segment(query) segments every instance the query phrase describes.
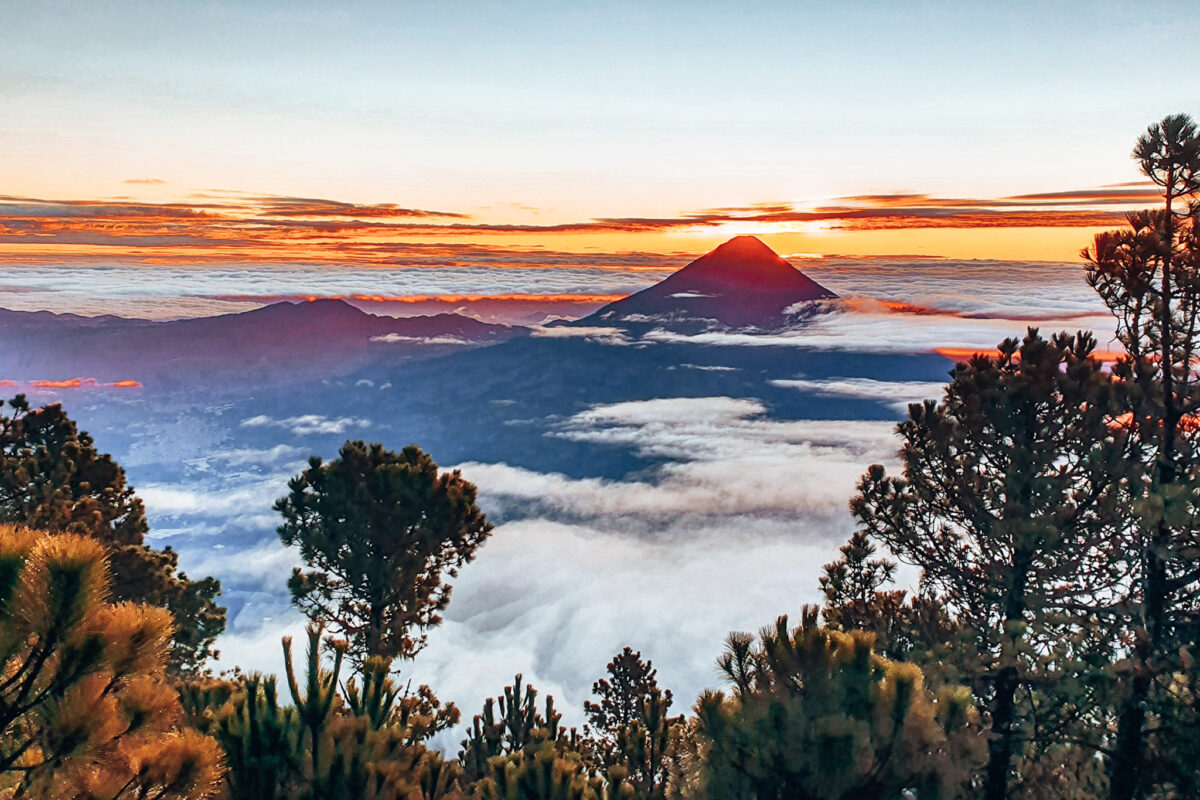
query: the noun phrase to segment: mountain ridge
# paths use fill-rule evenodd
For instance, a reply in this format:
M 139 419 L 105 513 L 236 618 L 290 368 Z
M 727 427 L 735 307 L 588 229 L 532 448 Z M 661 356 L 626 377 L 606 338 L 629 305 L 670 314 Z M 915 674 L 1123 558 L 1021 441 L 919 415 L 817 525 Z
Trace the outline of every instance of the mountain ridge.
M 315 376 L 328 377 L 351 371 L 370 359 L 404 361 L 445 354 L 457 348 L 488 345 L 531 334 L 531 328 L 490 323 L 451 313 L 410 317 L 393 317 L 371 314 L 339 299 L 293 302 L 284 301 L 242 312 L 175 320 L 152 321 L 113 317 L 101 319 L 44 312 L 22 312 L 0 309 L 0 370 L 0 380 L 34 380 L 94 377 L 102 381 L 133 378 L 146 385 L 179 386 L 199 377 L 221 383 L 248 378 L 259 383 L 287 383 Z

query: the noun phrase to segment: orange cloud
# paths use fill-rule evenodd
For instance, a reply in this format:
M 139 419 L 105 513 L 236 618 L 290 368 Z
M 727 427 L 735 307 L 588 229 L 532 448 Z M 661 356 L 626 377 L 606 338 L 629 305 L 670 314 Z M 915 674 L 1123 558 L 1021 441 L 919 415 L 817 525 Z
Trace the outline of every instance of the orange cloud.
M 684 212 L 666 217 L 605 217 L 547 224 L 485 223 L 460 212 L 411 208 L 390 203 L 364 204 L 326 199 L 231 193 L 195 195 L 186 202 L 150 203 L 119 198 L 63 201 L 0 195 L 0 259 L 52 254 L 71 259 L 99 254 L 125 253 L 128 257 L 177 263 L 318 260 L 336 263 L 372 263 L 410 256 L 415 244 L 502 238 L 527 241 L 532 237 L 572 237 L 579 243 L 591 236 L 612 237 L 686 232 L 719 235 L 746 228 L 766 233 L 812 228 L 840 232 L 943 230 L 1103 228 L 1123 224 L 1122 208 L 1155 201 L 1154 189 L 1137 185 L 1022 194 L 999 198 L 948 198 L 919 193 L 855 195 L 836 199 L 832 204 L 809 207 L 783 201 Z
M 965 362 L 976 356 L 985 356 L 991 358 L 999 358 L 1001 354 L 997 349 L 984 349 L 964 347 L 943 347 L 935 348 L 934 352 L 957 362 Z M 1117 361 L 1123 357 L 1125 353 L 1110 351 L 1094 351 L 1090 357 L 1097 361 L 1108 363 Z
M 569 294 L 508 293 L 504 294 L 455 294 L 433 295 L 379 295 L 359 294 L 337 295 L 304 295 L 298 294 L 280 295 L 217 295 L 213 299 L 232 302 L 246 302 L 267 303 L 285 301 L 343 300 L 376 303 L 422 304 L 427 303 L 471 303 L 492 301 L 503 302 L 560 303 L 603 304 L 623 299 L 626 294 Z
M 76 378 L 65 380 L 36 380 L 31 382 L 31 385 L 38 388 L 78 388 L 85 387 L 92 388 L 100 385 L 96 379 L 92 378 Z
M 310 198 L 265 196 L 256 199 L 261 205 L 260 216 L 302 217 L 389 218 L 439 218 L 470 219 L 469 215 L 452 212 L 405 208 L 392 204 L 378 204 L 366 205 Z
M 510 293 L 489 295 L 479 294 L 410 295 L 387 296 L 383 295 L 360 295 L 334 296 L 330 299 L 356 300 L 366 302 L 396 302 L 413 304 L 431 302 L 451 303 L 491 301 L 510 302 L 552 302 L 585 303 L 589 304 L 614 302 L 628 296 L 624 294 L 552 294 Z M 303 298 L 309 300 L 323 299 L 314 295 Z
M 847 297 L 841 301 L 850 311 L 866 313 L 895 313 L 910 314 L 922 316 L 961 316 L 960 312 L 951 311 L 897 301 L 889 301 L 866 297 Z
M 142 388 L 142 384 L 138 380 L 126 379 L 104 384 L 91 377 L 87 378 L 76 378 L 61 380 L 44 379 L 28 381 L 28 385 L 33 388 L 50 389 L 72 389 L 81 388 L 85 389 L 100 388 Z M 10 380 L 0 381 L 0 386 L 11 387 L 18 386 L 18 382 Z

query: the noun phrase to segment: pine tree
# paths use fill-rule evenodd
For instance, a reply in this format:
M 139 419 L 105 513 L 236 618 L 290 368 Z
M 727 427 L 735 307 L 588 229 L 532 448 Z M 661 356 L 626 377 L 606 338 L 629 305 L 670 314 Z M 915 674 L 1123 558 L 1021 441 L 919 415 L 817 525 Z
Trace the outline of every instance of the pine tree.
M 922 672 L 915 665 L 887 660 L 873 652 L 871 635 L 858 631 L 844 633 L 817 626 L 817 609 L 806 607 L 800 627 L 791 629 L 785 616 L 755 636 L 731 633 L 719 665 L 734 689 L 730 697 L 721 692 L 705 692 L 696 705 L 702 749 L 700 798 L 719 800 L 886 800 L 966 797 L 983 745 L 969 691 L 947 686 L 935 695 L 924 687 Z
M 962 676 L 961 663 L 970 660 L 971 643 L 960 625 L 951 619 L 944 606 L 936 597 L 917 594 L 910 598 L 905 590 L 885 589 L 893 580 L 897 563 L 886 558 L 875 558 L 876 548 L 865 531 L 855 531 L 847 543 L 840 548 L 840 558 L 823 566 L 819 584 L 825 599 L 821 612 L 825 624 L 832 629 L 842 631 L 860 630 L 874 634 L 876 650 L 888 658 L 918 663 L 935 685 L 959 682 Z
M 252 674 L 223 694 L 229 696 L 220 702 L 210 695 L 200 700 L 195 707 L 202 712 L 206 706 L 213 714 L 208 729 L 222 746 L 228 768 L 226 779 L 229 800 L 283 800 L 299 792 L 299 777 L 301 773 L 300 727 L 295 709 L 280 705 L 275 677 Z
M 876 596 L 882 587 L 893 582 L 896 566 L 895 562 L 885 558 L 873 558 L 876 552 L 875 546 L 863 531 L 856 531 L 847 543 L 840 548 L 841 558 L 823 566 L 824 575 L 818 581 L 826 601 L 825 606 L 833 615 L 850 615 L 856 607 L 864 608 L 876 601 Z
M 603 780 L 584 756 L 589 744 L 573 730 L 569 731 L 560 724 L 561 714 L 555 710 L 553 697 L 548 694 L 539 711 L 538 691 L 518 674 L 510 686 L 505 687 L 500 698 L 487 698 L 480 714 L 475 715 L 459 755 L 464 784 L 474 800 L 615 800 L 632 796 L 621 792 L 620 781 L 625 774 L 622 770 L 616 775 L 618 783 L 613 792 L 605 794 Z
M 630 724 L 640 718 L 644 701 L 654 689 L 658 688 L 657 673 L 651 662 L 642 660 L 640 652 L 635 652 L 629 647 L 624 647 L 622 652 L 614 656 L 606 667 L 608 678 L 601 678 L 593 683 L 592 693 L 600 702 L 585 701 L 584 708 L 589 722 L 594 729 L 606 735 L 614 735 L 622 727 Z M 671 699 L 671 692 L 667 690 L 661 693 L 669 705 Z
M 500 698 L 487 698 L 480 714 L 475 715 L 459 755 L 465 781 L 472 784 L 488 777 L 492 772 L 494 759 L 507 756 L 539 745 L 543 741 L 551 742 L 563 750 L 577 749 L 574 732 L 569 733 L 560 723 L 562 715 L 555 710 L 553 697 L 547 695 L 542 712 L 537 705 L 538 692 L 532 685 L 524 684 L 522 675 L 518 674 L 510 686 L 506 686 Z
M 109 456 L 98 452 L 91 437 L 77 428 L 58 403 L 32 410 L 23 394 L 7 402 L 12 414 L 4 415 L 0 403 L 0 521 L 18 523 L 48 531 L 86 535 L 107 547 L 113 599 L 160 606 L 171 611 L 175 628 L 170 661 L 171 672 L 186 675 L 202 671 L 208 658 L 215 655 L 212 645 L 225 626 L 225 609 L 215 603 L 221 584 L 211 577 L 194 581 L 177 571 L 177 555 L 170 547 L 158 551 L 143 544 L 148 528 L 142 503 L 125 481 L 124 470 Z
M 339 458 L 327 463 L 313 456 L 307 469 L 289 482 L 290 493 L 274 505 L 285 519 L 278 532 L 285 545 L 297 545 L 310 570 L 295 569 L 289 583 L 294 603 L 312 619 L 327 624 L 335 634 L 348 638 L 350 656 L 359 663 L 372 656 L 410 658 L 426 643 L 424 631 L 439 624 L 452 590 L 446 579 L 456 577 L 458 568 L 470 561 L 492 529 L 475 503 L 476 488 L 457 472 L 439 473 L 437 464 L 415 444 L 395 453 L 378 445 L 349 440 L 340 450 Z
M 439 790 L 434 797 L 459 797 L 455 776 L 442 774 L 442 758 L 423 747 L 422 740 L 458 722 L 458 712 L 452 705 L 444 709 L 437 707 L 432 715 L 412 714 L 422 704 L 419 698 L 416 704 L 399 704 L 400 693 L 389 676 L 391 662 L 374 656 L 363 665 L 361 689 L 352 678 L 339 696 L 337 683 L 347 645 L 338 639 L 330 643 L 334 660 L 331 670 L 322 669 L 320 653 L 322 637 L 320 626 L 309 626 L 304 687 L 302 691 L 291 662 L 290 639 L 284 639 L 285 666 L 288 685 L 301 731 L 300 744 L 307 754 L 300 761 L 303 791 L 298 796 L 315 800 L 406 800 L 427 786 Z M 430 783 L 427 779 L 431 773 L 442 777 Z
M 1048 342 L 1031 329 L 1023 341 L 1005 340 L 996 358 L 979 355 L 954 370 L 942 404 L 911 405 L 909 419 L 900 425 L 904 478 L 889 477 L 879 465 L 870 468 L 851 507 L 871 537 L 886 544 L 899 558 L 921 568 L 923 583 L 967 629 L 977 633 L 975 650 L 982 658 L 975 688 L 987 703 L 991 728 L 984 798 L 998 800 L 1007 796 L 1013 759 L 1023 754 L 1029 710 L 1018 705 L 1020 687 L 1036 685 L 1041 692 L 1078 690 L 1066 676 L 1077 671 L 1069 659 L 1092 657 L 1075 634 L 1093 629 L 1092 606 L 1114 596 L 1120 585 L 1118 554 L 1124 514 L 1122 484 L 1127 437 L 1113 422 L 1115 388 L 1092 354 L 1094 343 L 1090 336 L 1059 334 Z M 1065 700 L 1057 705 L 1065 713 L 1078 706 Z
M 287 688 L 293 704 L 280 703 L 274 678 L 253 674 L 231 684 L 190 688 L 185 692 L 194 713 L 199 711 L 212 735 L 221 743 L 229 766 L 226 791 L 230 800 L 462 800 L 458 766 L 425 747 L 426 740 L 459 722 L 459 711 L 451 704 L 443 706 L 426 685 L 413 692 L 401 691 L 391 678 L 390 664 L 384 659 L 370 658 L 351 679 L 341 682 L 346 650 L 344 641 L 325 642 L 320 626 L 310 625 L 302 674 L 293 665 L 290 637 L 283 640 Z M 330 669 L 323 664 L 323 654 L 333 654 Z
M 223 770 L 217 742 L 181 725 L 182 711 L 176 691 L 167 683 L 165 670 L 170 645 L 171 617 L 165 610 L 151 606 L 107 602 L 108 574 L 103 545 L 89 537 L 68 534 L 52 535 L 0 524 L 0 704 L 0 787 L 26 797 L 200 800 L 213 796 Z
M 1169 681 L 1164 681 L 1168 702 L 1158 698 L 1154 705 L 1155 713 L 1151 723 L 1162 735 L 1147 737 L 1147 749 L 1142 784 L 1145 788 L 1145 795 L 1155 800 L 1200 797 L 1200 665 L 1193 654 L 1194 648 L 1181 648 L 1179 660 Z
M 1130 565 L 1134 591 L 1129 604 L 1135 611 L 1126 623 L 1133 644 L 1112 758 L 1111 799 L 1130 800 L 1141 791 L 1148 715 L 1166 691 L 1177 666 L 1179 647 L 1193 641 L 1199 577 L 1195 555 L 1200 544 L 1197 498 L 1200 485 L 1196 416 L 1200 403 L 1197 363 L 1200 351 L 1200 208 L 1193 198 L 1200 190 L 1200 139 L 1195 122 L 1186 115 L 1172 115 L 1151 126 L 1138 141 L 1132 154 L 1143 173 L 1162 190 L 1163 207 L 1128 215 L 1130 228 L 1096 235 L 1093 245 L 1083 251 L 1088 279 L 1116 318 L 1118 338 L 1128 354 L 1112 371 L 1127 385 L 1125 400 L 1130 429 L 1138 443 L 1137 466 L 1127 481 L 1136 497 Z
M 474 785 L 471 797 L 475 800 L 618 800 L 622 795 L 618 793 L 605 795 L 599 779 L 589 777 L 583 760 L 577 752 L 562 753 L 549 739 L 538 736 L 532 746 L 492 758 L 489 763 L 489 775 Z
M 616 768 L 622 769 L 622 779 L 628 786 L 628 793 L 639 800 L 661 800 L 665 795 L 670 764 L 668 757 L 674 728 L 682 723 L 682 718 L 669 716 L 672 699 L 671 691 L 659 689 L 652 663 L 641 659 L 641 653 L 626 647 L 605 666 L 609 678 L 601 678 L 593 684 L 592 692 L 600 702 L 585 701 L 584 708 L 591 727 L 597 735 L 593 754 L 597 769 L 609 774 Z

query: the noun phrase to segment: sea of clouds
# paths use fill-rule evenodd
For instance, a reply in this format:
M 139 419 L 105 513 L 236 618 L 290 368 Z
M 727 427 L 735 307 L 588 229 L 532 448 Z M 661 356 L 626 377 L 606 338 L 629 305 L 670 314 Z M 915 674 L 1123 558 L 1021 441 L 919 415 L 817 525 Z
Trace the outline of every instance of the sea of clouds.
M 622 294 L 635 292 L 671 273 L 672 267 L 658 258 L 629 271 L 615 268 L 608 257 L 596 266 L 589 266 L 583 255 L 567 265 L 545 260 L 514 259 L 503 263 L 483 263 L 384 265 L 367 267 L 336 264 L 255 264 L 211 266 L 191 266 L 115 264 L 62 266 L 37 264 L 0 266 L 0 308 L 34 311 L 44 309 L 88 315 L 110 314 L 151 319 L 202 316 L 245 311 L 280 298 L 368 295 L 501 295 L 517 293 L 550 294 Z
M 608 658 L 626 644 L 642 650 L 685 704 L 716 679 L 712 666 L 727 631 L 757 628 L 816 599 L 819 570 L 853 529 L 845 505 L 865 464 L 895 462 L 893 422 L 772 420 L 760 403 L 744 399 L 713 397 L 660 399 L 595 407 L 556 424 L 553 435 L 603 446 L 629 447 L 663 463 L 641 474 L 615 481 L 541 473 L 502 463 L 456 464 L 480 488 L 480 503 L 503 519 L 475 562 L 461 571 L 445 621 L 407 673 L 472 711 L 519 672 L 558 699 L 573 722 Z M 244 601 L 221 644 L 222 664 L 272 671 L 280 670 L 279 637 L 302 632 L 303 620 L 287 606 L 285 580 L 299 560 L 269 534 L 276 521 L 268 510 L 290 476 L 303 467 L 303 448 L 283 444 L 257 451 L 234 448 L 191 454 L 188 473 L 179 482 L 142 484 L 138 489 L 153 515 L 158 540 L 209 535 L 221 543 L 187 564 L 190 573 L 219 575 Z M 927 390 L 897 382 L 867 388 L 868 393 L 902 399 Z M 277 420 L 277 429 L 299 439 L 320 420 Z M 262 534 L 241 548 L 225 535 L 232 528 Z M 251 417 L 254 428 L 269 424 Z

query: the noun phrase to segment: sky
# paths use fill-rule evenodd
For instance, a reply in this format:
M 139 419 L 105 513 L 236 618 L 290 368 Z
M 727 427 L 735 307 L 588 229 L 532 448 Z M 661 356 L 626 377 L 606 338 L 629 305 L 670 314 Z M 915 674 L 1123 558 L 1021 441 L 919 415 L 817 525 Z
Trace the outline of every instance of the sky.
M 754 232 L 783 254 L 932 255 L 958 259 L 1073 261 L 1093 232 L 1119 224 L 1124 210 L 1154 201 L 1127 154 L 1140 130 L 1165 114 L 1200 108 L 1200 83 L 1161 79 L 1156 53 L 1190 53 L 1200 7 L 1161 3 L 877 3 L 187 2 L 4 2 L 0 37 L 0 266 L 211 266 L 316 263 L 332 266 L 403 266 L 415 247 L 448 246 L 524 257 L 531 267 L 568 255 L 697 254 L 736 234 Z

